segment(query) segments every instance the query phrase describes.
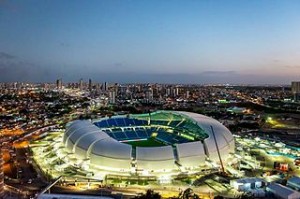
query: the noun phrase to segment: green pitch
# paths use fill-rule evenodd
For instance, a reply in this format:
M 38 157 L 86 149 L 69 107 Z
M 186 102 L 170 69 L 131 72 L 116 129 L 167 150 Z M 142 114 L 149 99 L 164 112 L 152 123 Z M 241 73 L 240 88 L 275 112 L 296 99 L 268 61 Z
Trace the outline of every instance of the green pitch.
M 158 141 L 154 138 L 151 137 L 146 140 L 136 141 L 125 142 L 128 144 L 133 145 L 131 146 L 144 147 L 151 147 L 166 146 L 164 143 Z

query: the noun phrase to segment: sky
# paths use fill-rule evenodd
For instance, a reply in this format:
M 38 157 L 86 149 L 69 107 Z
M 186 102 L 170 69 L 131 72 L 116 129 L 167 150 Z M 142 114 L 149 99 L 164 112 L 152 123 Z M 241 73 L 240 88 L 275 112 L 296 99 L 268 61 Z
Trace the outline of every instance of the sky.
M 127 82 L 190 83 L 239 83 L 262 84 L 286 84 L 293 80 L 300 80 L 300 1 L 296 0 L 263 0 L 180 0 L 87 0 L 0 0 L 0 82 L 12 81 L 53 82 L 60 77 L 65 81 L 77 81 L 81 78 L 87 79 L 91 77 L 94 81 Z

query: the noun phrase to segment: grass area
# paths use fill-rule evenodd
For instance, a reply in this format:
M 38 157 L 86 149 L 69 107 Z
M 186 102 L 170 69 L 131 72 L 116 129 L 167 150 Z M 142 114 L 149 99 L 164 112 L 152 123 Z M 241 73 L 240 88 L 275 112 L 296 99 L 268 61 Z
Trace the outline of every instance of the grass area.
M 146 147 L 152 147 L 165 146 L 165 144 L 158 141 L 154 138 L 151 137 L 146 140 L 136 141 L 125 142 L 128 144 L 133 145 L 131 146 Z

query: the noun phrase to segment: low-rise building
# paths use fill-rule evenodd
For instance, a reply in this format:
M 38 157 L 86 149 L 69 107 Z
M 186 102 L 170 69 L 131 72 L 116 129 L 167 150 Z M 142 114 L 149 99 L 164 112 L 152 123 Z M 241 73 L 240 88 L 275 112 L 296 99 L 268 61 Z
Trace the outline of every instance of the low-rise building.
M 264 187 L 266 184 L 266 183 L 263 179 L 259 178 L 242 178 L 240 179 L 232 180 L 230 183 L 235 189 L 239 191 L 248 192 L 253 189 Z
M 287 186 L 288 186 L 296 190 L 300 190 L 300 178 L 296 176 L 292 177 L 287 181 Z
M 274 183 L 267 186 L 266 190 L 268 193 L 268 195 L 276 198 L 283 199 L 299 199 L 300 197 L 300 192 L 297 191 L 290 188 L 277 183 Z

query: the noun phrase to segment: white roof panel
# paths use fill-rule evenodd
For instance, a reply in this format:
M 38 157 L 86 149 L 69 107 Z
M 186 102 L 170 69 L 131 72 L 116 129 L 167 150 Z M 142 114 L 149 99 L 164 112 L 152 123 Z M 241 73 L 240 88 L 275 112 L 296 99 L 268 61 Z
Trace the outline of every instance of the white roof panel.
M 234 139 L 231 133 L 226 127 L 216 120 L 207 116 L 195 113 L 185 112 L 178 112 L 195 120 L 200 127 L 201 128 L 210 136 L 204 140 L 204 142 L 207 148 L 209 156 L 217 152 L 216 144 L 217 141 L 217 143 L 221 154 L 229 153 L 234 151 Z M 211 127 L 212 127 L 216 138 L 216 142 L 215 141 L 213 135 L 213 133 Z M 221 150 L 224 149 L 224 151 Z
M 177 150 L 179 158 L 185 157 L 200 156 L 202 155 L 205 156 L 204 147 L 200 140 L 196 142 L 191 142 L 187 143 L 177 144 Z
M 100 130 L 97 131 L 93 131 L 95 132 L 88 133 L 79 139 L 77 144 L 76 146 L 80 148 L 88 150 L 88 149 L 92 143 L 93 143 L 100 140 L 111 137 L 104 132 Z
M 173 149 L 171 146 L 163 146 L 161 147 L 136 147 L 136 159 L 139 160 L 160 161 L 158 160 L 174 160 Z
M 74 143 L 76 143 L 76 142 L 81 136 L 91 132 L 94 132 L 99 131 L 99 127 L 98 129 L 96 126 L 85 126 L 85 128 L 82 128 L 77 131 L 74 133 L 70 135 L 69 139 Z
M 93 146 L 91 152 L 92 154 L 106 157 L 110 158 L 121 159 L 130 159 L 131 157 L 131 145 L 121 143 L 110 137 L 109 137 L 96 142 Z

